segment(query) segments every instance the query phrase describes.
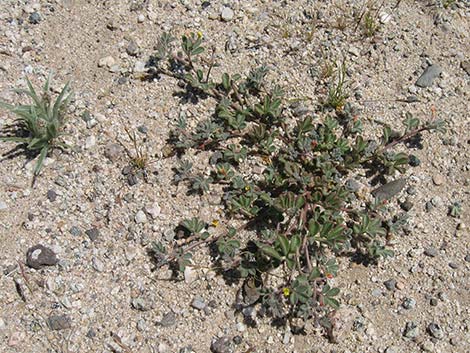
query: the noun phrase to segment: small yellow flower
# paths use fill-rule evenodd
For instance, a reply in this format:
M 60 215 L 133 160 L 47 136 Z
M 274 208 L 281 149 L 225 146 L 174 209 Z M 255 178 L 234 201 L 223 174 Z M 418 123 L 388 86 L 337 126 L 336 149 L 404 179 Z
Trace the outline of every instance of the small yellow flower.
M 283 288 L 283 293 L 285 297 L 288 297 L 290 294 L 290 289 L 286 287 Z
M 198 31 L 197 34 L 198 37 L 201 38 L 203 37 L 203 35 L 202 31 Z
M 211 224 L 213 227 L 217 227 L 219 224 L 219 220 L 215 219 L 213 220 L 212 220 Z
M 245 188 L 246 191 L 249 191 L 250 190 L 250 186 L 248 185 L 246 185 Z

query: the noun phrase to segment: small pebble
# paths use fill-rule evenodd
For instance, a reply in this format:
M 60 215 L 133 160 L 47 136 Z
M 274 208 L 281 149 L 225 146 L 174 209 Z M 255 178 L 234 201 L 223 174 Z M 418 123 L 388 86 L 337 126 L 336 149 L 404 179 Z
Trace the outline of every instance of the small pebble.
M 414 155 L 410 155 L 409 157 L 408 164 L 413 167 L 416 167 L 420 165 L 421 163 L 420 159 L 416 156 Z
M 68 329 L 72 327 L 72 323 L 71 318 L 67 315 L 51 315 L 47 320 L 48 327 L 52 330 L 63 330 Z
M 145 16 L 143 14 L 139 14 L 137 19 L 138 23 L 143 23 L 145 20 Z
M 111 56 L 107 56 L 102 58 L 98 61 L 98 67 L 104 67 L 111 68 L 114 64 L 115 66 L 115 59 Z
M 93 135 L 90 136 L 88 136 L 85 141 L 85 149 L 89 149 L 96 145 L 96 137 Z
M 231 353 L 230 344 L 231 341 L 229 337 L 223 336 L 212 341 L 210 349 L 212 353 Z
M 233 20 L 234 16 L 234 12 L 231 8 L 227 7 L 225 7 L 222 9 L 221 16 L 222 20 L 226 22 Z
M 163 327 L 169 327 L 175 325 L 176 321 L 176 316 L 174 312 L 172 310 L 164 315 L 162 319 L 158 324 Z
M 427 67 L 423 73 L 418 79 L 416 82 L 416 86 L 423 88 L 431 86 L 434 80 L 441 74 L 442 70 L 439 65 L 432 65 L 428 67 Z
M 412 209 L 414 205 L 413 204 L 410 200 L 407 199 L 406 201 L 400 204 L 400 206 L 403 210 L 407 212 L 411 210 Z
M 445 180 L 444 177 L 438 174 L 437 174 L 433 176 L 433 181 L 435 185 L 439 186 L 443 184 Z
M 397 281 L 395 279 L 392 279 L 385 281 L 384 284 L 387 289 L 387 290 L 391 291 L 396 289 L 396 287 Z
M 40 244 L 39 244 L 32 247 L 27 250 L 26 259 L 27 266 L 31 268 L 39 269 L 45 266 L 52 266 L 56 265 L 59 261 L 56 256 L 55 252 L 48 248 Z
M 205 306 L 206 308 L 206 303 L 205 303 L 203 298 L 199 296 L 195 296 L 192 302 L 191 301 L 191 306 L 196 309 L 199 310 L 204 310 Z
M 28 19 L 29 23 L 34 24 L 38 24 L 40 23 L 42 19 L 40 14 L 38 12 L 35 12 L 31 13 Z
M 142 224 L 147 223 L 147 217 L 144 211 L 140 210 L 136 213 L 135 218 L 135 222 L 138 224 Z
M 69 229 L 69 233 L 73 236 L 77 236 L 81 235 L 81 230 L 77 226 L 73 226 Z
M 403 332 L 404 337 L 412 339 L 416 338 L 419 334 L 419 330 L 417 325 L 413 322 L 407 322 L 405 326 L 404 333 Z
M 413 309 L 416 305 L 416 300 L 412 298 L 405 298 L 402 304 L 403 308 L 407 310 Z
M 444 338 L 444 332 L 440 325 L 436 323 L 430 323 L 427 328 L 428 333 L 433 337 L 437 339 L 441 339 Z
M 48 190 L 47 193 L 47 197 L 50 202 L 54 202 L 57 198 L 57 195 L 55 191 L 53 190 Z
M 141 311 L 147 311 L 151 309 L 147 302 L 144 298 L 140 297 L 132 299 L 131 304 L 134 309 Z
M 104 263 L 96 257 L 93 257 L 92 260 L 92 267 L 98 272 L 103 272 L 104 270 Z
M 139 49 L 135 41 L 130 41 L 127 47 L 126 48 L 126 52 L 131 56 L 137 56 Z
M 105 148 L 104 152 L 104 156 L 110 160 L 110 161 L 115 162 L 119 157 L 122 151 L 122 147 L 118 144 L 114 143 L 109 143 Z
M 435 248 L 433 247 L 429 247 L 425 249 L 424 252 L 425 255 L 431 257 L 436 257 L 438 254 L 438 250 Z
M 89 237 L 90 241 L 92 241 L 93 242 L 97 240 L 100 234 L 99 230 L 95 227 L 92 228 L 87 230 L 86 229 L 85 234 Z
M 8 208 L 7 204 L 3 201 L 0 200 L 0 211 L 6 210 Z

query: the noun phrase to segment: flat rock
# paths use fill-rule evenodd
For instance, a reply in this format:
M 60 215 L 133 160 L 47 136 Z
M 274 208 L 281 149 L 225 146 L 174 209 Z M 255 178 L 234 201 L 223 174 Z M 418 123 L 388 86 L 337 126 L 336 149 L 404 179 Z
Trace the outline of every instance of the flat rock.
M 119 144 L 115 143 L 111 143 L 107 145 L 106 146 L 104 152 L 104 156 L 110 160 L 110 161 L 115 162 L 119 157 L 122 152 L 122 148 Z
M 38 244 L 28 249 L 26 256 L 27 257 L 26 262 L 28 266 L 35 269 L 39 269 L 45 266 L 53 266 L 57 264 L 58 260 L 55 253 L 50 249 L 42 245 Z
M 55 331 L 69 329 L 72 327 L 72 323 L 71 318 L 67 315 L 51 315 L 47 320 L 48 327 L 52 330 L 57 330 Z
M 431 86 L 434 80 L 440 75 L 442 71 L 441 67 L 435 64 L 430 66 L 426 68 L 422 75 L 420 76 L 416 82 L 416 86 L 423 88 L 425 88 Z
M 405 187 L 406 183 L 406 179 L 405 178 L 401 178 L 388 183 L 381 186 L 372 191 L 372 195 L 380 200 L 387 200 L 391 198 L 401 192 L 401 190 Z

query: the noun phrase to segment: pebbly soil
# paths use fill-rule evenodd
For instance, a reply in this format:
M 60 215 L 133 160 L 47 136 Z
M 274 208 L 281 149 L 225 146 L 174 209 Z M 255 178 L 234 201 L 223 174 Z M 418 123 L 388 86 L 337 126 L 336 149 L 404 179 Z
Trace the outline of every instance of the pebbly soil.
M 311 1 L 188 1 L 100 1 L 88 0 L 22 1 L 4 0 L 0 2 L 0 99 L 12 102 L 24 102 L 25 98 L 12 92 L 11 87 L 24 87 L 26 75 L 37 85 L 42 84 L 50 69 L 55 73 L 53 88 L 56 92 L 70 79 L 75 93 L 64 140 L 74 147 L 67 151 L 53 151 L 34 187 L 31 183 L 33 163 L 22 154 L 14 158 L 1 158 L 0 172 L 0 352 L 210 352 L 245 352 L 467 352 L 470 345 L 470 212 L 470 121 L 469 117 L 470 49 L 470 7 L 467 1 L 450 1 L 446 9 L 436 0 L 385 2 L 376 17 L 380 27 L 374 36 L 366 37 L 361 26 L 356 26 L 354 9 L 361 9 L 365 1 Z M 422 148 L 413 151 L 422 163 L 406 172 L 408 185 L 394 202 L 398 204 L 408 201 L 410 220 L 407 230 L 392 240 L 395 257 L 367 267 L 341 259 L 341 271 L 335 282 L 341 289 L 342 308 L 338 313 L 338 343 L 330 343 L 315 327 L 307 326 L 304 335 L 292 335 L 289 330 L 273 327 L 266 318 L 255 317 L 256 325 L 249 326 L 233 307 L 238 286 L 228 284 L 205 267 L 195 267 L 185 280 L 174 281 L 168 268 L 155 270 L 147 249 L 152 240 L 171 240 L 173 227 L 184 218 L 198 216 L 207 221 L 220 217 L 219 195 L 187 196 L 185 187 L 172 183 L 177 157 L 164 158 L 162 152 L 171 127 L 182 112 L 195 123 L 211 113 L 214 102 L 207 100 L 193 105 L 173 93 L 181 91 L 173 78 L 165 77 L 150 82 L 139 79 L 162 31 L 170 31 L 177 37 L 192 31 L 202 31 L 208 47 L 215 47 L 218 66 L 213 75 L 226 71 L 247 73 L 251 67 L 263 64 L 270 66 L 270 78 L 288 88 L 288 98 L 302 98 L 305 109 L 313 109 L 326 93 L 327 82 L 321 74 L 327 62 L 347 61 L 349 101 L 361 109 L 361 120 L 379 120 L 398 127 L 407 110 L 426 122 L 436 116 L 448 121 L 448 133 L 425 135 Z M 130 161 L 118 140 L 133 150 L 124 128 L 135 130 L 151 158 L 146 182 L 141 175 L 135 178 L 121 173 Z M 26 265 L 26 250 L 39 243 L 54 251 L 59 263 L 36 270 Z M 429 65 L 438 65 L 443 71 L 425 88 L 414 84 Z M 462 203 L 462 215 L 450 218 L 447 208 L 454 202 Z M 204 172 L 208 156 L 187 156 Z M 14 117 L 5 111 L 0 111 L 0 127 L 10 123 Z M 16 146 L 11 143 L 0 143 L 0 153 L 5 154 Z M 205 250 L 201 250 L 196 260 L 209 266 Z M 361 180 L 367 192 L 374 187 Z

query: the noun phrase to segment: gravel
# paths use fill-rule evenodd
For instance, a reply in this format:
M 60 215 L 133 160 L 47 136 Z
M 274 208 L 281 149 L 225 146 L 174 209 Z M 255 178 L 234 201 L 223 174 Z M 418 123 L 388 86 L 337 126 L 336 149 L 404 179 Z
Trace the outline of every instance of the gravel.
M 0 266 L 4 275 L 0 277 L 0 351 L 45 352 L 67 344 L 71 351 L 89 353 L 97 351 L 174 352 L 207 352 L 216 349 L 237 352 L 408 352 L 427 350 L 435 352 L 465 352 L 468 341 L 469 230 L 457 224 L 470 224 L 469 164 L 468 137 L 468 9 L 461 0 L 448 9 L 422 2 L 385 2 L 377 15 L 381 25 L 375 37 L 364 38 L 362 27 L 349 26 L 349 20 L 361 10 L 359 2 L 309 1 L 60 1 L 0 1 L 0 101 L 27 103 L 28 97 L 11 92 L 12 87 L 24 87 L 26 75 L 40 88 L 51 69 L 55 74 L 50 96 L 54 96 L 69 79 L 75 94 L 67 116 L 66 131 L 60 139 L 72 147 L 52 151 L 41 174 L 31 186 L 31 171 L 36 159 L 24 166 L 29 156 L 22 154 L 2 159 L 0 166 Z M 447 121 L 446 134 L 422 132 L 419 138 L 397 145 L 392 150 L 407 153 L 410 170 L 379 178 L 365 170 L 345 177 L 345 186 L 354 192 L 355 203 L 368 203 L 375 195 L 388 201 L 384 206 L 399 212 L 402 207 L 410 213 L 406 226 L 386 239 L 395 256 L 364 267 L 346 256 L 338 258 L 339 273 L 329 282 L 340 289 L 341 310 L 334 314 L 337 343 L 330 343 L 319 328 L 309 323 L 299 335 L 278 327 L 261 307 L 259 292 L 212 269 L 218 260 L 211 249 L 197 248 L 185 273 L 177 276 L 167 265 L 158 269 L 149 254 L 155 241 L 168 245 L 184 241 L 174 229 L 185 218 L 199 217 L 209 223 L 214 218 L 220 219 L 220 227 L 243 226 L 244 219 L 228 221 L 216 199 L 223 196 L 217 188 L 204 195 L 188 194 L 185 183 L 174 184 L 174 169 L 180 157 L 190 160 L 197 172 L 208 176 L 210 151 L 172 155 L 165 146 L 180 113 L 186 115 L 190 129 L 212 115 L 215 101 L 211 98 L 195 101 L 177 81 L 164 75 L 146 78 L 146 65 L 163 30 L 177 37 L 200 30 L 207 50 L 196 61 L 207 69 L 215 47 L 213 78 L 219 82 L 222 72 L 247 74 L 252 66 L 269 65 L 268 80 L 281 85 L 289 97 L 285 109 L 293 109 L 290 122 L 312 114 L 315 123 L 322 121 L 321 103 L 335 77 L 321 77 L 326 66 L 344 58 L 347 68 L 346 94 L 356 110 L 354 118 L 363 122 L 366 138 L 380 139 L 383 123 L 400 132 L 406 112 L 426 123 L 435 117 Z M 119 140 L 134 151 L 124 128 L 135 131 L 150 160 L 147 180 L 130 165 L 124 176 L 120 174 L 130 161 Z M 21 255 L 38 243 L 53 251 L 58 263 L 33 269 Z M 72 327 L 52 332 L 47 318 L 66 314 Z M 449 217 L 446 206 L 457 200 L 462 201 L 462 214 L 457 218 Z M 0 110 L 0 129 L 13 122 L 13 114 Z M 0 154 L 5 156 L 16 144 L 0 141 Z M 202 298 L 203 310 L 190 306 L 196 295 Z M 132 305 L 137 298 L 151 310 L 141 311 Z M 384 280 L 395 279 L 395 289 L 387 290 Z M 249 228 L 239 232 L 243 240 L 252 237 Z M 138 224 L 135 218 L 140 209 L 147 220 Z M 343 29 L 335 25 L 344 17 L 348 25 Z M 434 258 L 423 251 L 434 246 Z M 23 291 L 26 303 L 19 296 L 15 284 Z M 256 175 L 261 175 L 264 165 L 256 165 Z M 430 323 L 438 324 L 439 330 L 428 330 Z M 405 332 L 406 322 L 416 324 Z M 268 281 L 277 281 L 276 272 Z M 35 13 L 41 18 L 31 23 Z M 25 278 L 33 289 L 30 294 Z

